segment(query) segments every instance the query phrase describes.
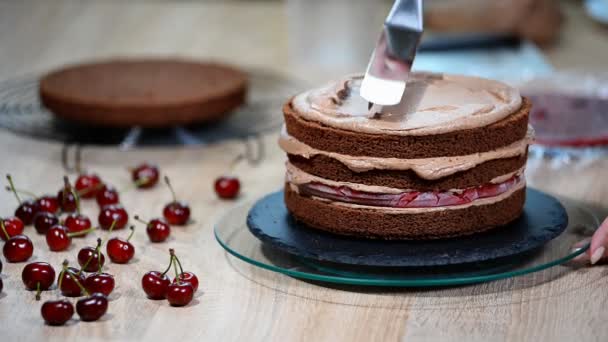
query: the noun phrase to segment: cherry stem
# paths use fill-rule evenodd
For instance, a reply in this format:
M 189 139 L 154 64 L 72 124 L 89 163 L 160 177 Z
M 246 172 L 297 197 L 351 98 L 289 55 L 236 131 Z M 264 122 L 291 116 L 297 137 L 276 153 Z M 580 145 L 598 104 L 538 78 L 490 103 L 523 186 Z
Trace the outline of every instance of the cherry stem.
M 110 227 L 106 238 L 108 238 L 111 234 L 117 223 L 117 220 L 114 220 L 111 225 Z M 105 244 L 105 242 L 104 240 L 102 244 Z M 99 238 L 98 240 L 100 240 Z
M 77 214 L 80 214 L 80 197 L 77 191 L 72 187 L 70 187 L 70 191 L 74 197 L 76 204 L 76 210 Z
M 137 180 L 133 182 L 136 187 L 138 187 L 145 183 L 149 181 L 151 177 L 144 177 L 142 178 Z
M 41 291 L 42 291 L 40 286 L 40 282 L 38 282 L 37 285 L 37 291 L 35 297 L 36 301 L 39 301 L 41 298 Z
M 6 237 L 7 241 L 11 238 L 7 231 L 6 230 L 5 226 L 4 221 L 3 219 L 0 219 L 0 227 L 2 230 L 2 231 Z
M 167 268 L 162 274 L 163 276 L 167 274 L 169 270 L 170 270 L 173 263 L 173 260 L 174 256 L 172 251 L 174 250 L 170 249 L 170 260 L 169 264 Z
M 102 242 L 102 241 L 99 237 L 97 240 L 97 245 L 95 251 L 96 251 L 99 267 L 101 270 L 101 261 L 100 250 Z M 84 269 L 86 269 L 95 256 L 95 254 L 92 254 L 81 268 L 78 273 L 78 275 L 81 275 Z
M 36 198 L 37 198 L 36 194 L 35 194 L 32 192 L 26 190 L 20 189 L 15 188 L 15 191 L 22 194 L 35 199 Z M 12 192 L 13 190 L 10 186 L 6 186 L 5 189 Z
M 173 202 L 177 202 L 177 198 L 174 190 L 171 184 L 168 176 L 164 176 L 164 180 L 166 184 L 171 192 L 173 198 Z
M 245 159 L 245 155 L 241 153 L 242 154 L 237 155 L 233 161 L 231 163 L 229 169 L 229 173 L 231 174 L 239 163 L 244 159 Z
M 174 268 L 175 274 L 175 278 L 178 285 L 181 285 L 180 274 L 178 273 L 178 269 L 175 255 L 173 255 L 173 263 L 172 261 Z
M 78 279 L 78 277 L 79 275 L 72 274 L 74 273 L 72 272 L 66 267 L 66 271 L 72 278 L 77 285 L 86 296 L 90 296 L 90 294 L 88 290 L 82 285 Z
M 15 196 L 19 204 L 23 203 L 22 202 L 16 190 L 11 176 L 9 175 L 11 174 L 7 174 L 6 177 L 9 183 L 10 188 L 13 193 Z
M 150 223 L 143 220 L 137 215 L 136 214 L 133 218 L 137 221 L 148 226 Z
M 94 227 L 92 227 L 86 230 L 76 232 L 72 232 L 67 234 L 70 238 L 72 237 L 83 236 L 87 234 L 96 230 L 98 228 Z
M 173 253 L 174 257 L 174 259 L 177 263 L 179 265 L 180 273 L 181 271 L 180 275 L 184 273 L 181 263 L 178 258 L 175 254 L 176 253 Z
M 83 190 L 78 192 L 79 195 L 81 196 L 86 195 L 93 191 L 96 191 L 101 189 L 106 185 L 102 183 L 101 183 L 97 185 L 96 186 L 84 189 Z
M 63 279 L 63 275 L 64 275 L 67 268 L 68 262 L 69 261 L 65 260 L 64 261 L 62 265 L 62 270 L 59 275 L 58 284 L 58 289 L 61 291 Z
M 134 234 L 135 228 L 134 226 L 130 226 L 130 228 L 129 228 L 131 231 L 126 241 L 128 242 L 133 236 Z

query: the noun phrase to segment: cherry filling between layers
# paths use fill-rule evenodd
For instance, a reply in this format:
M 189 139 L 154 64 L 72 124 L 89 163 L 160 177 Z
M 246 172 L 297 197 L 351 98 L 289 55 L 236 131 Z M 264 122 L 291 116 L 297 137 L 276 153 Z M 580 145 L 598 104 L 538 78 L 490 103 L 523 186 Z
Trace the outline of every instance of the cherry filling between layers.
M 354 190 L 344 186 L 337 187 L 315 182 L 298 185 L 298 190 L 301 195 L 313 196 L 334 201 L 370 206 L 401 208 L 429 208 L 461 205 L 469 203 L 479 199 L 497 196 L 508 191 L 517 185 L 522 179 L 521 175 L 516 175 L 505 181 L 500 183 L 490 183 L 462 190 L 446 191 L 441 192 L 437 191 L 429 192 L 409 191 L 398 194 L 387 194 L 373 193 Z

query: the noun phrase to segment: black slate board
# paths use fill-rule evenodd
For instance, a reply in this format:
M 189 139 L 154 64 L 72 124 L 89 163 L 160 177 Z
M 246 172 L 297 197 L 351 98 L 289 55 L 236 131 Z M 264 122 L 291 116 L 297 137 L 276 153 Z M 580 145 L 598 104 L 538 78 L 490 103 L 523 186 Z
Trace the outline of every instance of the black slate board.
M 540 191 L 527 188 L 524 213 L 518 220 L 506 226 L 488 232 L 465 237 L 438 240 L 420 241 L 396 241 L 366 240 L 340 236 L 312 229 L 294 220 L 288 212 L 283 201 L 283 191 L 272 193 L 256 202 L 248 214 L 247 223 L 250 231 L 265 244 L 293 255 L 310 259 L 352 265 L 399 267 L 443 266 L 485 261 L 519 255 L 537 249 L 561 234 L 568 225 L 568 217 L 566 211 L 557 199 Z

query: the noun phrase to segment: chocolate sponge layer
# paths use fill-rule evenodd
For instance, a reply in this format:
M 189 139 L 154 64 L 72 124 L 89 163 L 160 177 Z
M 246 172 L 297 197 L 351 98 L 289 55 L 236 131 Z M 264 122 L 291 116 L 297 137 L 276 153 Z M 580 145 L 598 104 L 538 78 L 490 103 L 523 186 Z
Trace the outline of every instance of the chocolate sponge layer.
M 472 234 L 505 225 L 519 217 L 522 211 L 525 199 L 525 188 L 518 190 L 504 200 L 492 204 L 466 207 L 462 209 L 451 209 L 426 213 L 400 214 L 391 214 L 368 208 L 353 208 L 341 206 L 299 195 L 286 184 L 285 191 L 285 203 L 290 213 L 297 219 L 310 227 L 341 235 L 346 235 L 363 238 L 388 239 L 434 239 L 452 237 Z
M 323 155 L 314 156 L 309 159 L 294 155 L 288 155 L 290 163 L 305 172 L 329 180 L 362 184 L 382 186 L 404 189 L 414 189 L 420 191 L 436 191 L 454 189 L 463 189 L 488 183 L 495 178 L 518 170 L 525 165 L 527 157 L 525 154 L 517 157 L 500 159 L 488 161 L 468 170 L 463 171 L 435 180 L 427 180 L 419 177 L 411 170 L 400 171 L 394 170 L 372 170 L 364 172 L 354 172 L 337 160 Z
M 524 138 L 527 133 L 528 117 L 531 106 L 531 102 L 527 98 L 523 98 L 521 107 L 518 111 L 499 121 L 488 126 L 472 129 L 456 131 L 442 134 L 418 136 L 402 136 L 383 134 L 373 134 L 349 131 L 324 125 L 316 122 L 308 121 L 300 117 L 290 101 L 284 105 L 283 109 L 287 131 L 292 136 L 303 143 L 320 150 L 334 152 L 347 155 L 392 158 L 426 158 L 465 155 L 493 150 L 508 145 Z

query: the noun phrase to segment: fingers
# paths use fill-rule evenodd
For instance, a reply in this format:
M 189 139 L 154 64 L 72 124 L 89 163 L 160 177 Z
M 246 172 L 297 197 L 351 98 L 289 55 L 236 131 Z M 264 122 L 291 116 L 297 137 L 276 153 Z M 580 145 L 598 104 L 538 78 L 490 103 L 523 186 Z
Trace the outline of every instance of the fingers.
M 579 255 L 572 260 L 573 265 L 586 265 L 590 263 L 590 256 L 587 249 L 587 251 L 586 252 Z M 572 249 L 572 253 L 590 243 L 591 239 L 590 237 L 588 238 L 583 239 L 585 240 L 580 241 L 573 245 Z
M 608 219 L 607 217 L 597 230 L 592 237 L 591 241 L 591 245 L 589 250 L 587 254 L 588 254 L 591 264 L 595 264 L 601 260 L 605 260 L 608 259 L 608 253 L 605 252 L 608 247 Z

